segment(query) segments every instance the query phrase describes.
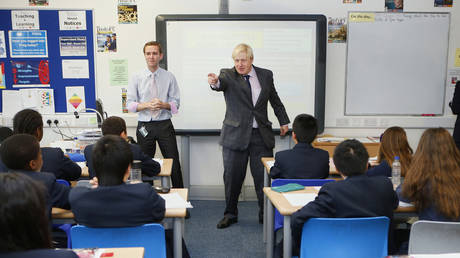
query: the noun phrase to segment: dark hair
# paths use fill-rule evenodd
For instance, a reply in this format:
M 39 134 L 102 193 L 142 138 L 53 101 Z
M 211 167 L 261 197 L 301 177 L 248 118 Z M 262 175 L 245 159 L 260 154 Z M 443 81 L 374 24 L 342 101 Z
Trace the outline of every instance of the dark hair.
M 0 252 L 20 251 L 33 249 L 52 248 L 48 215 L 46 208 L 45 188 L 42 184 L 23 174 L 19 173 L 0 173 Z
M 108 117 L 110 118 L 105 119 L 101 127 L 102 133 L 104 135 L 115 135 L 120 136 L 121 132 L 126 132 L 126 125 L 125 121 L 121 117 L 115 116 Z
M 0 127 L 0 143 L 4 141 L 4 140 L 12 135 L 13 135 L 13 131 L 8 127 Z
M 112 135 L 107 135 L 98 140 L 93 149 L 92 156 L 93 164 L 99 185 L 104 186 L 118 185 L 123 183 L 123 178 L 127 169 L 133 160 L 133 155 L 129 144 L 125 140 L 118 136 Z
M 316 136 L 318 131 L 316 118 L 308 114 L 299 114 L 295 119 L 293 123 L 293 130 L 295 134 L 298 141 L 298 142 L 305 143 L 312 143 Z
M 145 48 L 148 46 L 157 46 L 160 54 L 164 53 L 162 52 L 162 48 L 160 43 L 156 41 L 152 41 L 145 43 L 145 44 L 143 48 L 143 53 L 145 53 Z
M 333 157 L 334 164 L 339 172 L 346 176 L 358 175 L 366 172 L 369 155 L 366 149 L 362 143 L 356 140 L 352 139 L 353 140 L 346 140 L 340 143 L 335 149 Z
M 25 109 L 20 111 L 14 116 L 13 121 L 13 130 L 15 134 L 23 133 L 33 135 L 38 137 L 37 133 L 37 129 L 43 129 L 43 121 L 42 117 L 40 113 L 34 110 L 30 109 Z
M 37 138 L 31 135 L 27 134 L 16 134 L 4 140 L 0 146 L 0 152 L 1 158 L 5 165 L 10 169 L 14 170 L 18 170 L 23 169 L 30 170 L 29 164 L 31 160 L 35 160 L 38 158 L 40 151 L 40 146 Z

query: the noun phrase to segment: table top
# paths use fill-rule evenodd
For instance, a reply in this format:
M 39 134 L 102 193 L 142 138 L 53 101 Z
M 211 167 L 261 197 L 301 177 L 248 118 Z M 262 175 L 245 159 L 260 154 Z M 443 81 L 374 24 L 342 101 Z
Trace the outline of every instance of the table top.
M 52 210 L 52 218 L 55 219 L 74 219 L 74 214 L 69 210 L 64 209 L 55 207 L 53 207 Z M 186 208 L 173 208 L 171 209 L 166 209 L 165 213 L 165 217 L 168 218 L 178 218 L 185 217 L 186 215 Z M 169 193 L 177 193 L 185 200 L 189 199 L 188 198 L 188 189 L 184 188 L 172 188 Z
M 289 202 L 283 195 L 282 193 L 276 192 L 271 189 L 271 187 L 264 187 L 263 191 L 267 196 L 276 208 L 283 216 L 290 215 L 302 207 L 303 206 L 292 206 Z M 411 206 L 412 207 L 399 207 L 393 212 L 397 213 L 401 213 L 416 212 L 415 207 Z M 313 193 L 317 194 L 318 192 L 317 188 L 313 187 L 305 187 L 304 190 L 293 191 L 288 193 Z
M 144 251 L 145 253 L 144 247 L 131 247 L 127 248 L 102 248 L 99 250 L 104 250 L 103 254 L 104 253 L 113 253 L 113 256 L 107 256 L 105 257 L 120 258 L 143 258 L 144 256 Z M 77 253 L 82 252 L 86 249 L 73 249 L 73 251 Z

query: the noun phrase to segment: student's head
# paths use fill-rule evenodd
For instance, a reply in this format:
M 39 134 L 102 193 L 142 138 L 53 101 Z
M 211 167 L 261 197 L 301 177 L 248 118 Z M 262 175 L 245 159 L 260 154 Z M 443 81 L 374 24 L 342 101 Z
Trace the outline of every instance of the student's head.
M 404 129 L 400 127 L 395 126 L 386 129 L 381 138 L 378 157 L 378 162 L 386 161 L 390 166 L 394 160 L 394 156 L 399 156 L 401 164 L 401 175 L 405 176 L 406 172 L 411 164 L 413 151 L 409 145 L 407 138 L 406 133 Z
M 367 166 L 369 157 L 368 153 L 366 149 L 362 143 L 358 141 L 353 139 L 354 140 L 346 140 L 340 143 L 335 149 L 333 157 L 333 160 L 337 170 L 343 175 L 348 177 L 349 176 L 357 175 L 365 173 Z
M 254 56 L 253 57 L 253 52 L 252 48 L 248 45 L 243 43 L 237 45 L 234 49 L 232 53 L 232 57 L 234 61 L 235 68 L 239 74 L 243 75 L 247 75 L 251 70 Z
M 449 132 L 443 128 L 430 128 L 425 131 L 421 137 L 410 168 L 407 172 L 402 189 L 403 195 L 413 200 L 418 209 L 424 209 L 430 206 L 434 207 L 446 217 L 456 219 L 460 218 L 460 152 L 457 148 L 453 139 Z
M 0 173 L 0 252 L 7 252 L 28 250 L 33 249 L 50 248 L 52 247 L 48 221 L 48 215 L 46 208 L 45 190 L 43 185 L 34 181 L 29 177 L 20 173 Z
M 125 140 L 118 136 L 112 135 L 105 135 L 94 145 L 92 156 L 93 164 L 99 185 L 104 186 L 118 185 L 123 183 L 126 179 L 129 173 L 129 167 L 133 160 L 133 155 L 130 146 Z
M 13 121 L 13 130 L 15 134 L 21 134 L 19 133 L 34 135 L 40 142 L 43 136 L 43 120 L 41 114 L 34 110 L 30 109 L 25 109 L 20 111 L 14 116 Z
M 102 133 L 104 135 L 113 135 L 120 136 L 125 139 L 127 138 L 126 124 L 124 120 L 120 117 L 114 116 L 108 117 L 110 118 L 105 119 L 101 127 Z
M 293 123 L 293 137 L 296 142 L 307 143 L 312 143 L 316 136 L 318 131 L 316 118 L 308 114 L 299 114 L 295 119 Z
M 9 169 L 14 170 L 40 171 L 43 164 L 40 147 L 38 140 L 34 136 L 27 134 L 15 134 L 4 141 L 0 146 L 0 152 L 1 158 L 3 162 Z
M 1 144 L 4 140 L 12 135 L 13 135 L 13 131 L 8 127 L 0 127 L 0 142 Z

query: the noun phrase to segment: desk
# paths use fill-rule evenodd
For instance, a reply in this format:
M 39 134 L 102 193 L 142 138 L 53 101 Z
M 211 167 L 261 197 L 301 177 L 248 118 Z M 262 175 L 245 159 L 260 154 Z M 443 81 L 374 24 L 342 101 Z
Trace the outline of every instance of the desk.
M 284 216 L 284 221 L 283 234 L 284 238 L 283 243 L 283 253 L 284 257 L 292 257 L 292 247 L 291 230 L 290 226 L 291 222 L 291 215 L 296 211 L 302 207 L 298 206 L 292 206 L 281 193 L 276 192 L 272 191 L 270 187 L 264 187 L 263 191 L 269 200 L 267 204 L 267 223 L 266 227 L 267 233 L 267 239 L 266 248 L 267 256 L 265 257 L 271 258 L 273 257 L 274 239 L 274 205 L 280 214 Z M 399 207 L 393 212 L 397 213 L 401 212 L 402 213 L 406 212 L 415 213 L 415 207 Z M 294 191 L 297 193 L 318 193 L 318 190 L 314 187 L 305 187 L 304 190 Z
M 113 253 L 113 254 L 112 258 L 143 258 L 144 256 L 144 251 L 145 253 L 144 247 L 131 247 L 127 248 L 100 248 L 104 250 L 104 253 Z M 86 249 L 74 249 L 73 251 L 78 254 L 79 251 L 82 251 Z
M 173 223 L 174 241 L 173 239 L 174 257 L 177 258 L 182 257 L 182 241 L 183 233 L 182 231 L 184 223 L 184 219 L 186 215 L 186 208 L 175 208 L 171 209 L 166 209 L 165 214 L 165 218 L 173 218 Z M 64 224 L 68 223 L 71 224 L 75 223 L 74 214 L 69 210 L 58 208 L 53 207 L 52 210 L 52 218 L 53 224 Z M 188 189 L 184 188 L 180 188 L 174 189 L 174 188 L 170 190 L 170 193 L 178 193 L 184 200 L 188 200 Z
M 337 141 L 331 142 L 326 142 L 318 141 L 318 139 L 315 139 L 312 144 L 313 147 L 319 148 L 328 151 L 330 157 L 332 157 L 336 146 L 341 142 Z M 374 157 L 378 155 L 378 150 L 380 146 L 380 142 L 363 142 L 363 144 L 366 148 L 368 152 L 370 157 Z M 346 137 L 343 139 L 347 139 Z

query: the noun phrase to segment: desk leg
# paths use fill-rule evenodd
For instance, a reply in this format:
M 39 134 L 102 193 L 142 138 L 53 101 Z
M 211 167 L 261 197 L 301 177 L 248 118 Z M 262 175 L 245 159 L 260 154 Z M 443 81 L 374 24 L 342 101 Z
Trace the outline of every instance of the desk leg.
M 264 206 L 263 225 L 263 241 L 266 242 L 267 234 L 267 207 L 269 204 L 267 196 L 264 193 Z M 269 187 L 269 181 L 268 172 L 266 168 L 264 166 L 264 187 Z
M 174 258 L 182 258 L 182 239 L 183 235 L 182 228 L 184 220 L 183 218 L 174 218 L 173 221 L 173 240 Z
M 284 216 L 283 236 L 283 257 L 292 257 L 292 240 L 290 223 L 291 219 L 291 216 Z
M 170 176 L 161 176 L 161 186 L 165 188 L 170 188 Z
M 267 204 L 267 212 L 266 219 L 267 217 L 266 226 L 267 233 L 266 252 L 266 257 L 269 258 L 273 258 L 274 246 L 274 208 L 270 200 L 267 198 L 268 199 Z

